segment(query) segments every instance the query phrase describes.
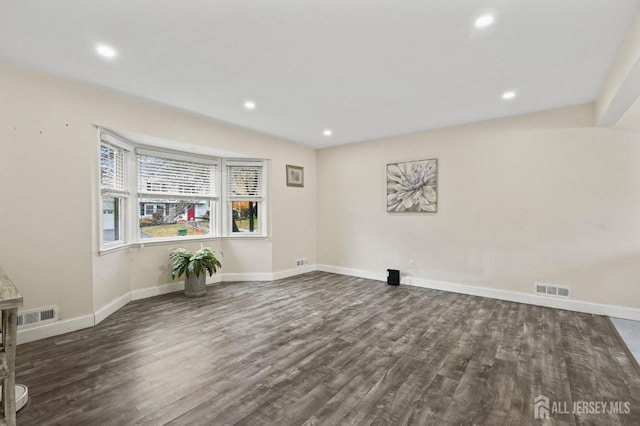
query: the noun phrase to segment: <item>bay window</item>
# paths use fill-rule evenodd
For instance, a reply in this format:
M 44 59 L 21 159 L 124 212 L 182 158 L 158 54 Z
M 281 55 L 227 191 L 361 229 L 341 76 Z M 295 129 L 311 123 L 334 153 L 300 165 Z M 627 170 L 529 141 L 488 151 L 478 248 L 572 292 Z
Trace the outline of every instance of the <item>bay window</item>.
M 161 149 L 136 144 L 118 137 L 112 132 L 103 130 L 100 134 L 100 250 L 138 242 L 206 238 L 222 236 L 231 237 L 266 236 L 266 197 L 264 185 L 266 173 L 263 160 L 223 159 L 173 150 Z

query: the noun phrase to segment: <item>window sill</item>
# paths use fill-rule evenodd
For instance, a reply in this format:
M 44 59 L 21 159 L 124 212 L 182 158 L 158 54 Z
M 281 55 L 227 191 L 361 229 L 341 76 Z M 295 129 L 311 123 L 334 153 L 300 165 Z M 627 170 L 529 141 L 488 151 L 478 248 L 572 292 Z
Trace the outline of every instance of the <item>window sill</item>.
M 136 247 L 140 248 L 146 246 L 169 245 L 169 244 L 176 245 L 184 243 L 208 241 L 229 240 L 269 240 L 269 236 L 259 235 L 231 235 L 227 236 L 208 236 L 202 237 L 182 238 L 178 239 L 174 238 L 170 238 L 154 239 L 146 241 L 138 241 L 126 244 L 101 248 L 98 252 L 99 256 L 101 256 L 116 252 L 125 249 L 130 249 Z
M 173 245 L 186 243 L 208 241 L 213 241 L 220 240 L 221 237 L 217 236 L 193 236 L 195 237 L 183 238 L 157 238 L 145 240 L 141 240 L 134 242 L 130 243 L 130 246 L 135 247 L 139 247 L 160 245 L 173 244 Z
M 118 244 L 120 245 L 107 246 L 100 248 L 97 255 L 101 256 L 115 252 L 116 252 L 127 248 L 131 246 L 128 244 Z

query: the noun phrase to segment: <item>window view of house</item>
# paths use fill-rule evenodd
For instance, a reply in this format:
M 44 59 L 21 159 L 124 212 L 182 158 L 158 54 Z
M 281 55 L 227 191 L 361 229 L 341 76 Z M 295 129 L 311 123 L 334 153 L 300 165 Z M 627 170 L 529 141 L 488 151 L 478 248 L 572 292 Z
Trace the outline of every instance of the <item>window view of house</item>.
M 160 153 L 149 153 L 144 151 L 138 154 L 139 239 L 215 235 L 215 222 L 211 221 L 212 208 L 217 198 L 217 178 L 218 166 L 210 160 L 203 160 L 164 155 Z
M 154 199 L 139 199 L 140 213 L 139 217 L 140 235 L 141 238 L 162 238 L 179 236 L 198 235 L 206 235 L 211 233 L 210 212 L 211 210 L 210 201 Z
M 120 199 L 116 197 L 102 197 L 102 214 L 103 242 L 108 243 L 118 241 L 121 239 L 120 228 Z

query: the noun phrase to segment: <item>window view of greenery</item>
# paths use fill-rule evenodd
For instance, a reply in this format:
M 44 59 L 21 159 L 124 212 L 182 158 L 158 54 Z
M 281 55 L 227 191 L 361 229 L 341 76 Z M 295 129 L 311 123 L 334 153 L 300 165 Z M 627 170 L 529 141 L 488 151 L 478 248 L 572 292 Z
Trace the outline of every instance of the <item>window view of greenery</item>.
M 258 216 L 258 201 L 233 201 L 232 204 L 232 232 L 260 232 Z
M 152 238 L 165 238 L 169 237 L 206 235 L 211 234 L 213 225 L 210 220 L 211 202 L 198 200 L 143 199 L 139 199 L 139 215 L 140 235 L 141 239 Z

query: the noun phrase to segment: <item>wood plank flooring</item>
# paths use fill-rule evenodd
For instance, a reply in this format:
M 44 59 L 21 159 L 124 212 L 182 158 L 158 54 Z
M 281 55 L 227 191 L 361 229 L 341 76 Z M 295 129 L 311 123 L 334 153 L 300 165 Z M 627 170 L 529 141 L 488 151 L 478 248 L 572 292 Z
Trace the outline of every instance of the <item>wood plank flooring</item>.
M 380 282 L 326 273 L 316 272 L 278 281 L 227 283 L 211 287 L 204 299 L 186 299 L 178 292 L 130 303 L 94 328 L 18 346 L 17 381 L 29 386 L 30 402 L 18 415 L 19 425 L 423 425 L 575 425 L 640 425 L 640 378 L 603 317 L 406 286 L 392 287 Z M 624 414 L 571 413 L 574 401 L 629 401 L 631 412 Z M 549 421 L 534 420 L 533 399 L 540 394 L 566 403 L 569 413 L 552 413 Z

